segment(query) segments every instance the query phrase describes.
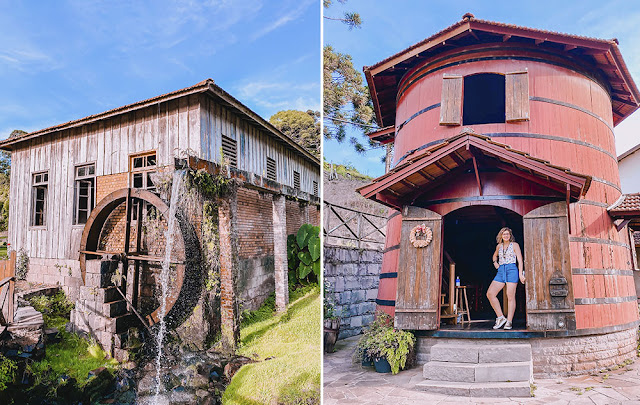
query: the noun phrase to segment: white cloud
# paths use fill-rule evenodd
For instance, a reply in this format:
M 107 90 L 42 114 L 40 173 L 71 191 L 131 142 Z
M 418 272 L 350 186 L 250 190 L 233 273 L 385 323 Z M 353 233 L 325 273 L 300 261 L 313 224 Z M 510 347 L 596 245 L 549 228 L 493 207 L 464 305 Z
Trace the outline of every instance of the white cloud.
M 313 0 L 307 0 L 305 1 L 300 1 L 298 5 L 293 9 L 286 13 L 276 20 L 261 29 L 252 36 L 252 40 L 255 40 L 261 37 L 266 35 L 271 32 L 286 24 L 299 18 L 303 13 L 309 6 L 313 5 L 317 6 L 317 2 Z

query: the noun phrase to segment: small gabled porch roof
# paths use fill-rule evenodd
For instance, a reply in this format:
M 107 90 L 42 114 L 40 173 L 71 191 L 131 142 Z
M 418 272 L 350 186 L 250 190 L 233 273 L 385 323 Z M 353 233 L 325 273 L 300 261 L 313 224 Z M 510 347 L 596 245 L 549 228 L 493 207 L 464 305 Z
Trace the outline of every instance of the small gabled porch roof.
M 432 146 L 409 158 L 386 174 L 375 179 L 369 184 L 356 190 L 365 197 L 386 205 L 395 209 L 400 209 L 402 205 L 409 204 L 425 193 L 450 180 L 455 173 L 460 173 L 471 168 L 474 170 L 480 195 L 482 195 L 482 180 L 477 166 L 497 168 L 566 195 L 568 201 L 576 201 L 586 194 L 592 177 L 574 172 L 569 169 L 553 165 L 549 162 L 532 156 L 524 152 L 513 149 L 507 145 L 493 141 L 490 137 L 477 134 L 466 129 L 461 133 L 440 144 Z
M 622 194 L 617 201 L 607 208 L 609 215 L 615 220 L 620 220 L 622 221 L 616 224 L 619 231 L 627 224 L 635 230 L 640 230 L 640 193 L 635 193 L 631 194 Z

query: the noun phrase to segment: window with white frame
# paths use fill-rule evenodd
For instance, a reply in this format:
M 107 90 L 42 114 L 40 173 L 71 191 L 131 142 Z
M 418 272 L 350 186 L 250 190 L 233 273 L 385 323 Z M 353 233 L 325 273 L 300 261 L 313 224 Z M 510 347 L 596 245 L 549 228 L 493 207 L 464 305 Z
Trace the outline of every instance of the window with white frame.
M 74 224 L 85 224 L 95 204 L 95 164 L 87 164 L 85 165 L 77 166 L 75 170 L 75 177 L 74 194 L 75 198 L 74 203 L 75 208 L 74 213 Z
M 47 195 L 48 193 L 48 172 L 42 172 L 40 173 L 34 173 L 32 177 L 32 217 L 31 224 L 34 226 L 46 226 Z

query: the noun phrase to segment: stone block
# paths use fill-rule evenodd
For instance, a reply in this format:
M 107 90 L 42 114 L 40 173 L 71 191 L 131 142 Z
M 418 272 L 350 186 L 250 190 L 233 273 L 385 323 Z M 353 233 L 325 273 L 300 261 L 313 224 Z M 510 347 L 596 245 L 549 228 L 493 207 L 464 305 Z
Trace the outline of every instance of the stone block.
M 528 344 L 507 344 L 503 345 L 483 345 L 481 350 L 479 352 L 479 363 L 491 363 L 493 362 L 497 363 L 530 361 L 532 357 L 531 346 Z
M 342 293 L 340 293 L 338 294 L 338 298 L 337 300 L 338 304 L 345 305 L 347 305 L 351 303 L 351 293 L 350 291 L 346 291 Z
M 475 364 L 469 363 L 457 363 L 434 361 L 432 360 L 423 366 L 423 375 L 425 379 L 430 380 L 460 382 L 475 382 Z
M 363 326 L 367 326 L 372 323 L 374 319 L 374 315 L 372 314 L 368 314 L 363 316 Z
M 351 296 L 351 303 L 358 303 L 364 301 L 365 297 L 365 291 L 363 290 L 359 290 L 357 291 L 352 291 Z
M 531 376 L 531 362 L 509 362 L 507 363 L 500 363 L 478 364 L 475 368 L 475 382 L 498 382 L 521 381 L 529 381 Z
M 334 282 L 333 285 L 333 290 L 336 292 L 341 292 L 345 291 L 345 283 L 343 278 L 341 277 L 336 277 Z
M 377 298 L 378 290 L 377 288 L 373 289 L 370 289 L 366 291 L 366 295 L 365 296 L 366 300 L 374 300 Z
M 470 397 L 496 397 L 500 398 L 513 397 L 531 397 L 531 388 L 529 382 L 525 380 L 525 382 L 492 383 L 475 383 L 470 386 Z
M 353 327 L 361 327 L 362 325 L 362 317 L 360 316 L 355 316 L 351 318 L 350 322 L 350 326 Z
M 484 346 L 450 344 L 444 344 L 440 343 L 435 345 L 431 349 L 431 360 L 435 361 L 444 362 L 467 363 L 478 363 L 479 355 L 479 349 L 481 346 L 484 350 Z

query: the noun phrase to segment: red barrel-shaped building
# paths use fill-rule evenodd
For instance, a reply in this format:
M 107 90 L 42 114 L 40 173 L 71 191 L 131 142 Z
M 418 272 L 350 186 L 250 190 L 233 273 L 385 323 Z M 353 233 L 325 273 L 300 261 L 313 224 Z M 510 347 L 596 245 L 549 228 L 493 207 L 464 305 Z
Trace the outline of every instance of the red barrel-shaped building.
M 627 222 L 607 210 L 625 197 L 621 194 L 613 128 L 639 107 L 640 94 L 622 58 L 616 40 L 602 40 L 479 20 L 468 14 L 456 24 L 364 70 L 381 130 L 369 136 L 384 144 L 393 143 L 393 162 L 389 171 L 358 192 L 390 207 L 377 307 L 394 316 L 396 327 L 415 331 L 424 338 L 461 337 L 469 330 L 469 338 L 529 338 L 532 342 L 535 372 L 545 374 L 576 374 L 616 363 L 636 355 L 633 348 L 638 324 L 638 307 L 633 275 L 636 266 Z M 511 227 L 523 251 L 526 284 L 519 284 L 513 332 L 495 332 L 457 326 L 458 321 L 496 318 L 484 296 L 495 273 L 492 263 L 496 235 L 503 226 Z M 568 360 L 550 365 L 542 347 L 575 347 L 565 352 Z M 450 310 L 455 299 L 452 270 L 466 288 L 468 303 L 458 300 L 455 311 Z M 416 247 L 411 234 L 422 223 L 427 227 L 430 241 L 426 247 Z M 595 354 L 581 359 L 571 355 L 585 351 L 584 340 L 589 338 Z M 605 342 L 618 342 L 613 353 Z

